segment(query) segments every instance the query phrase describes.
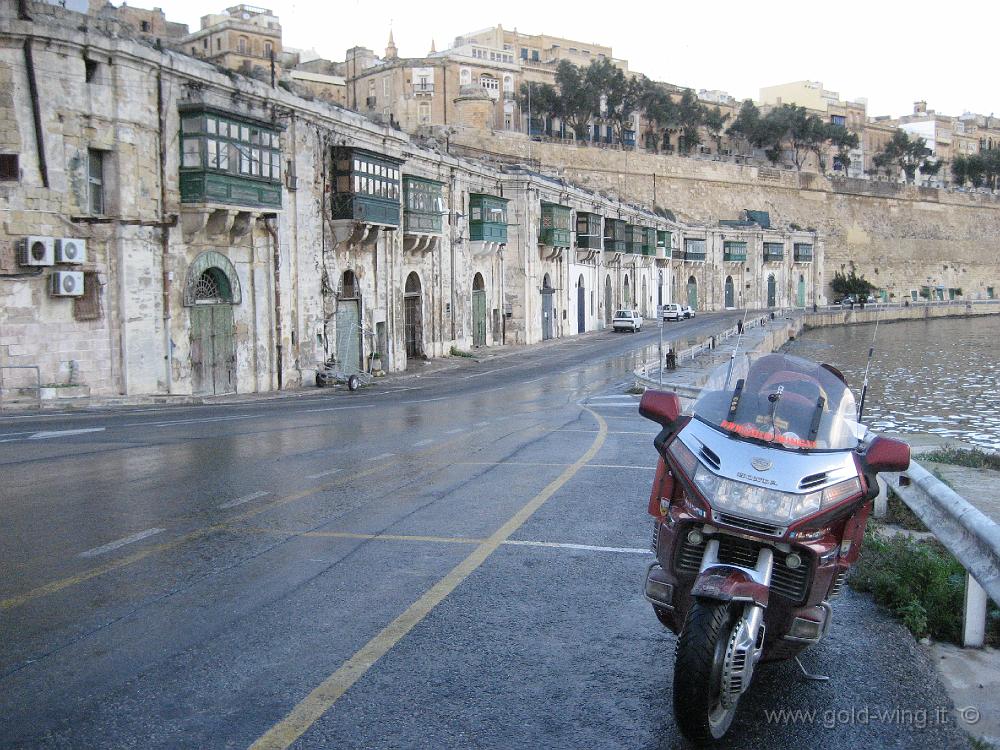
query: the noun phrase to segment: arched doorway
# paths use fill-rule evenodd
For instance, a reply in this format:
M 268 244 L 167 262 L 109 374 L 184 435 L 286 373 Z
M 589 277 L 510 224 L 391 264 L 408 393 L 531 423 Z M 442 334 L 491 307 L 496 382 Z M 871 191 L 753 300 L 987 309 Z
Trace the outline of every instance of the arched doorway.
M 578 333 L 584 333 L 586 330 L 586 301 L 585 282 L 582 274 L 578 277 L 577 288 L 577 305 Z
M 693 310 L 697 310 L 697 302 L 698 298 L 697 293 L 697 280 L 693 275 L 689 277 L 687 284 L 687 303 Z
M 774 275 L 772 274 L 768 276 L 767 285 L 767 305 L 770 309 L 776 306 L 776 281 Z
M 362 368 L 360 308 L 360 294 L 355 274 L 350 270 L 345 270 L 342 276 L 337 298 L 336 320 L 336 359 L 340 364 L 349 368 Z
M 725 308 L 730 309 L 735 308 L 735 303 L 734 284 L 731 276 L 727 276 L 724 289 L 725 301 Z
M 614 309 L 612 283 L 610 274 L 606 275 L 605 289 L 604 312 L 605 325 L 610 325 L 612 321 Z
M 184 295 L 184 305 L 190 308 L 190 352 L 192 391 L 196 394 L 215 394 L 235 392 L 237 384 L 237 368 L 233 306 L 241 303 L 241 290 L 235 268 L 229 259 L 214 250 L 198 256 L 190 265 Z
M 804 275 L 800 274 L 798 283 L 797 302 L 799 307 L 805 307 L 806 303 L 806 288 Z
M 476 273 L 473 280 L 472 303 L 472 329 L 474 346 L 486 346 L 487 314 L 486 293 L 484 279 L 480 273 Z
M 554 333 L 553 306 L 554 290 L 551 285 L 550 275 L 546 273 L 543 279 L 543 283 L 541 291 L 542 311 L 542 339 L 547 340 L 553 338 Z
M 631 309 L 631 295 L 628 275 L 624 275 L 623 288 L 623 300 L 622 307 L 625 309 Z
M 406 279 L 404 290 L 404 328 L 405 350 L 408 358 L 421 356 L 423 352 L 422 337 L 422 295 L 420 278 L 416 272 L 411 272 Z

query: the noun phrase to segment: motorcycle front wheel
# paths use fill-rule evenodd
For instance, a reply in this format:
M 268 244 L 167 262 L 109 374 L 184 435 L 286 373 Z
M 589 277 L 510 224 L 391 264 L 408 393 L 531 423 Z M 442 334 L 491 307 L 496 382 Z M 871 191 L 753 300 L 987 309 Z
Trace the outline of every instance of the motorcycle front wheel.
M 689 740 L 697 744 L 707 744 L 722 738 L 729 729 L 737 709 L 737 699 L 724 702 L 722 692 L 723 669 L 729 643 L 739 619 L 737 610 L 730 603 L 696 599 L 692 603 L 677 643 L 673 685 L 673 702 L 675 717 L 682 734 Z

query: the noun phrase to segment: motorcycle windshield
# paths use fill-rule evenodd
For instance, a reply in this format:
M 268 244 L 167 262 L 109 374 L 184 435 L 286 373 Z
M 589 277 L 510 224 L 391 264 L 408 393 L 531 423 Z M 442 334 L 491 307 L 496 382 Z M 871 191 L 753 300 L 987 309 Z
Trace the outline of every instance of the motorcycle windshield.
M 858 423 L 855 399 L 847 385 L 831 370 L 815 362 L 784 354 L 770 354 L 752 361 L 744 354 L 721 366 L 712 373 L 690 410 L 693 416 L 722 430 L 772 447 L 790 450 L 842 450 L 855 448 L 863 431 Z

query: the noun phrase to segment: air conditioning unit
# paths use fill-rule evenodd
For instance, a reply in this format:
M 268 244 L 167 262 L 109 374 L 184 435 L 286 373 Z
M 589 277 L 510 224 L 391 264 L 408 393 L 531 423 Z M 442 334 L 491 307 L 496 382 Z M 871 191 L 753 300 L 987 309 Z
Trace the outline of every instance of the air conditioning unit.
M 19 264 L 23 266 L 52 266 L 54 262 L 54 239 L 50 237 L 30 236 L 19 240 L 17 247 L 17 259 Z
M 55 240 L 54 248 L 55 250 L 55 262 L 61 264 L 81 264 L 86 262 L 86 240 L 70 238 L 61 238 Z
M 51 274 L 51 295 L 55 297 L 79 297 L 83 295 L 84 291 L 84 276 L 83 272 L 75 271 L 58 271 Z

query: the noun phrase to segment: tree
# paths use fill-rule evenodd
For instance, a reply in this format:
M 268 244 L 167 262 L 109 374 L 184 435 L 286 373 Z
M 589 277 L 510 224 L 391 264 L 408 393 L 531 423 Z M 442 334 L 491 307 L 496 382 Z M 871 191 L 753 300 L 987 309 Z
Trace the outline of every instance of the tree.
M 761 119 L 759 110 L 751 99 L 747 99 L 742 104 L 736 118 L 727 130 L 727 134 L 732 138 L 743 141 L 750 146 L 754 146 L 761 126 Z
M 583 69 L 566 60 L 561 60 L 556 70 L 555 79 L 559 103 L 560 119 L 571 128 L 578 139 L 585 139 L 587 134 L 587 125 L 599 112 L 600 98 Z
M 931 150 L 926 145 L 926 141 L 921 137 L 910 138 L 909 134 L 902 130 L 897 130 L 881 152 L 873 158 L 873 163 L 877 169 L 884 170 L 889 174 L 891 169 L 898 169 L 903 172 L 908 183 L 913 183 L 917 169 L 923 170 L 928 163 L 927 157 L 931 155 Z
M 605 58 L 592 62 L 585 73 L 586 80 L 597 96 L 599 102 L 602 97 L 605 103 L 601 116 L 611 124 L 619 143 L 624 145 L 624 132 L 632 121 L 633 116 L 639 109 L 643 88 L 639 80 L 625 76 L 622 70 Z
M 858 147 L 859 141 L 857 134 L 849 131 L 842 125 L 831 123 L 825 123 L 821 134 L 822 138 L 816 151 L 821 168 L 825 171 L 821 151 L 828 144 L 837 149 L 836 159 L 840 162 L 846 175 L 851 162 L 850 151 Z
M 725 124 L 730 118 L 730 114 L 723 114 L 720 107 L 717 106 L 711 110 L 706 108 L 703 112 L 703 123 L 713 141 L 715 142 L 717 153 L 721 153 Z
M 664 87 L 644 77 L 640 81 L 640 107 L 643 112 L 646 123 L 646 137 L 647 149 L 652 143 L 652 150 L 657 152 L 662 148 L 669 145 L 669 134 L 671 126 L 677 120 L 676 105 Z
M 960 154 L 954 157 L 951 164 L 951 172 L 953 181 L 959 186 L 963 186 L 968 181 L 968 158 Z
M 701 143 L 700 128 L 704 121 L 706 107 L 698 101 L 697 97 L 691 89 L 685 89 L 676 105 L 676 129 L 680 134 L 678 141 L 678 152 L 684 155 L 688 154 Z
M 557 89 L 550 84 L 521 83 L 518 103 L 522 110 L 529 113 L 529 117 L 533 122 L 536 118 L 543 117 L 552 118 L 561 116 L 562 110 L 562 103 Z M 529 121 L 529 132 L 533 123 Z
M 841 297 L 848 295 L 852 295 L 863 298 L 874 291 L 876 287 L 865 279 L 863 275 L 858 276 L 853 269 L 847 275 L 837 270 L 831 283 L 831 287 L 835 294 Z

